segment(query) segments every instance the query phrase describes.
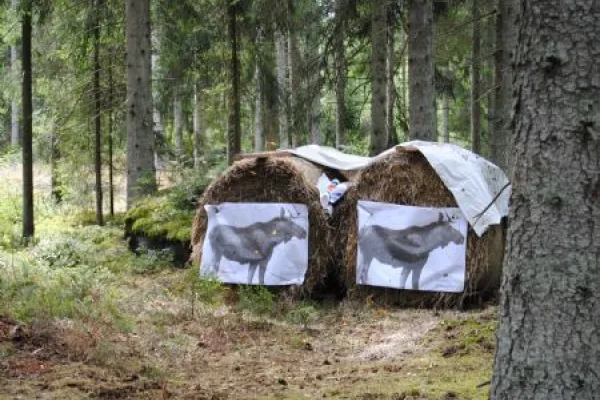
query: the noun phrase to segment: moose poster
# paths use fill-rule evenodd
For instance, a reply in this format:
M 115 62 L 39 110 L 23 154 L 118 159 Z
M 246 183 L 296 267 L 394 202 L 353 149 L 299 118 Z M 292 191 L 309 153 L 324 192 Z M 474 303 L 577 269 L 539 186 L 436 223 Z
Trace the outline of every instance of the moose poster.
M 464 290 L 466 255 L 467 222 L 458 208 L 428 208 L 364 201 L 358 201 L 358 229 L 357 284 L 426 291 L 449 292 L 460 292 Z
M 306 205 L 273 203 L 223 203 L 216 205 L 206 205 L 208 224 L 204 242 L 200 269 L 202 275 L 215 277 L 224 283 L 274 285 L 299 285 L 303 283 L 308 264 L 308 211 Z

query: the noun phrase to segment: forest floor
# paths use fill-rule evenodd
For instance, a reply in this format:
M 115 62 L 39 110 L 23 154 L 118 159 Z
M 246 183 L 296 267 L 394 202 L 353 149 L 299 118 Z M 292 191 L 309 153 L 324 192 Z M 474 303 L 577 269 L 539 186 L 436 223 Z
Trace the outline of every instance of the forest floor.
M 87 398 L 204 399 L 209 400 L 232 399 L 487 399 L 495 341 L 496 306 L 467 311 L 408 310 L 380 308 L 366 301 L 319 304 L 311 302 L 279 302 L 260 292 L 233 295 L 231 289 L 200 281 L 193 269 L 172 269 L 155 253 L 136 257 L 127 250 L 120 221 L 114 220 L 102 228 L 89 224 L 88 217 L 69 210 L 37 210 L 37 242 L 27 247 L 8 247 L 0 215 L 0 399 L 74 399 Z M 19 206 L 17 197 L 5 195 L 13 186 L 0 184 L 0 213 Z

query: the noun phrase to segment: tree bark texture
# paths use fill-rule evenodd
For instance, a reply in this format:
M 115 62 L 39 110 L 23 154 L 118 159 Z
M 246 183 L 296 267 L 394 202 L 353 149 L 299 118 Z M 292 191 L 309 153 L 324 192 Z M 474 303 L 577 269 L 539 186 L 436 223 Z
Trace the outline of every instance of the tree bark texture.
M 102 0 L 93 0 L 96 21 L 93 34 L 93 53 L 93 77 L 94 99 L 94 155 L 95 177 L 96 220 L 96 223 L 101 226 L 104 226 L 103 209 L 102 167 L 102 142 L 101 119 L 102 108 L 101 99 L 100 74 L 101 69 L 100 58 L 100 47 L 101 25 L 100 16 L 102 4 Z
M 32 136 L 32 117 L 33 113 L 32 100 L 32 65 L 31 61 L 32 21 L 32 12 L 31 3 L 28 2 L 23 11 L 22 18 L 22 63 L 23 77 L 22 86 L 23 136 L 22 140 L 23 176 L 23 238 L 26 240 L 34 236 L 34 210 L 33 187 L 33 159 Z
M 471 148 L 474 153 L 481 154 L 481 107 L 479 99 L 481 92 L 480 86 L 481 72 L 481 26 L 478 0 L 472 0 L 472 7 L 473 29 L 472 33 L 471 76 Z
M 150 16 L 150 0 L 127 0 L 126 6 L 127 22 L 126 27 L 127 45 L 127 207 L 129 208 L 135 199 L 156 190 L 156 179 L 154 159 L 154 137 L 152 112 L 153 108 L 151 75 Z
M 231 57 L 230 62 L 230 77 L 231 83 L 230 90 L 228 138 L 228 149 L 227 153 L 229 165 L 233 164 L 235 156 L 241 152 L 241 136 L 240 113 L 240 78 L 237 39 L 237 2 L 232 2 L 228 7 L 228 27 Z
M 386 60 L 387 38 L 387 21 L 386 2 L 382 1 L 372 2 L 371 37 L 371 132 L 369 150 L 369 154 L 372 156 L 379 154 L 387 148 L 386 109 L 386 89 L 387 77 Z
M 321 69 L 321 58 L 319 42 L 319 31 L 313 27 L 309 29 L 306 39 L 306 59 L 304 65 L 308 72 L 308 77 L 307 81 L 308 85 L 307 96 L 309 103 L 307 113 L 307 123 L 310 134 L 310 143 L 321 145 L 321 77 L 320 73 Z
M 193 125 L 193 148 L 194 168 L 197 170 L 201 168 L 202 164 L 202 160 L 204 132 L 205 121 L 200 112 L 203 105 L 203 88 L 199 84 L 195 84 L 194 91 Z
M 386 148 L 390 148 L 398 144 L 397 135 L 395 125 L 394 113 L 396 102 L 396 88 L 394 76 L 396 64 L 395 49 L 395 33 L 397 26 L 391 7 L 388 7 L 387 14 L 387 38 L 386 57 L 387 61 L 386 66 L 386 129 L 387 143 Z
M 515 24 L 517 1 L 513 0 L 498 0 L 498 5 L 496 19 L 496 46 L 495 59 L 494 124 L 493 135 L 490 142 L 491 159 L 510 176 L 509 164 L 510 154 L 510 143 L 512 112 L 513 73 L 512 62 L 516 45 L 516 28 Z
M 433 39 L 434 35 L 433 14 L 433 0 L 409 0 L 409 86 L 409 114 L 410 136 L 413 139 L 429 141 L 437 141 L 437 129 L 435 99 L 434 70 L 434 56 Z
M 12 147 L 17 147 L 20 143 L 20 127 L 19 106 L 19 102 L 14 98 L 11 103 L 11 137 L 10 142 Z M 11 46 L 10 47 L 10 56 L 11 70 L 13 79 L 18 80 L 19 74 L 18 57 L 18 53 L 16 44 Z M 11 0 L 11 6 L 12 10 L 16 11 L 18 8 L 18 0 Z
M 335 127 L 335 147 L 338 149 L 345 144 L 346 112 L 345 98 L 347 66 L 346 61 L 345 46 L 346 24 L 345 11 L 344 13 L 345 0 L 336 0 L 335 7 L 336 29 L 334 33 L 334 38 L 335 76 L 336 80 L 335 89 L 336 104 Z
M 564 0 L 560 4 L 543 0 L 527 0 L 520 3 L 515 69 L 515 123 L 512 138 L 514 156 L 511 161 L 514 175 L 503 282 L 503 295 L 500 307 L 500 323 L 491 393 L 491 399 L 596 399 L 600 391 L 600 320 L 597 315 L 600 308 L 600 138 L 600 70 L 597 65 L 600 57 L 600 8 L 595 0 Z
M 288 62 L 286 36 L 280 29 L 276 27 L 275 32 L 276 60 L 277 83 L 278 91 L 279 134 L 279 148 L 284 149 L 289 147 L 290 140 L 289 119 L 289 111 L 290 113 L 288 90 Z

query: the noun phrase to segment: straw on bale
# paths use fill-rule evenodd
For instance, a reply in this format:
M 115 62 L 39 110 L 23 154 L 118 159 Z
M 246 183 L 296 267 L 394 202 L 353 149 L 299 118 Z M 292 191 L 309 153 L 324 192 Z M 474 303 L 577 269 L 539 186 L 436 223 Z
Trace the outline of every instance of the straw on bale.
M 299 294 L 311 294 L 315 288 L 324 283 L 330 263 L 332 238 L 328 219 L 320 204 L 318 190 L 316 186 L 317 180 L 324 171 L 332 178 L 340 176 L 335 171 L 323 169 L 303 159 L 291 156 L 289 157 L 257 157 L 238 161 L 227 170 L 224 175 L 213 182 L 205 191 L 199 200 L 192 230 L 192 262 L 197 266 L 201 259 L 202 248 L 207 225 L 207 216 L 203 206 L 207 204 L 218 204 L 224 202 L 252 202 L 291 203 L 306 204 L 309 214 L 309 265 L 303 286 L 298 290 Z
M 348 190 L 345 200 L 335 212 L 331 223 L 334 230 L 339 233 L 335 236 L 338 263 L 336 272 L 347 289 L 349 297 L 360 298 L 370 298 L 377 302 L 402 306 L 435 307 L 445 307 L 462 306 L 468 300 L 481 300 L 496 292 L 500 283 L 504 241 L 503 229 L 499 226 L 490 227 L 482 237 L 478 237 L 470 227 L 468 231 L 465 292 L 461 293 L 447 293 L 423 292 L 356 285 L 357 229 L 357 200 L 366 200 L 405 205 L 429 207 L 457 207 L 456 201 L 423 155 L 417 151 L 399 149 L 363 169 L 356 179 L 356 183 Z

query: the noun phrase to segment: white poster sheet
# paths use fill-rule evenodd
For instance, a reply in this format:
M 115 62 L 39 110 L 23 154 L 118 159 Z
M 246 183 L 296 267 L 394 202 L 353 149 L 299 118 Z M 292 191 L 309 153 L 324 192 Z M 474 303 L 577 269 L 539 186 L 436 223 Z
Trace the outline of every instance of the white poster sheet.
M 445 292 L 460 292 L 464 291 L 466 258 L 467 222 L 459 208 L 428 208 L 367 201 L 359 201 L 357 206 L 358 218 L 358 237 L 356 274 L 357 284 L 426 291 Z
M 212 276 L 225 283 L 271 285 L 302 285 L 308 266 L 308 210 L 306 205 L 281 203 L 222 203 L 215 205 L 204 205 L 208 218 L 207 231 L 204 239 L 200 271 L 201 276 Z

